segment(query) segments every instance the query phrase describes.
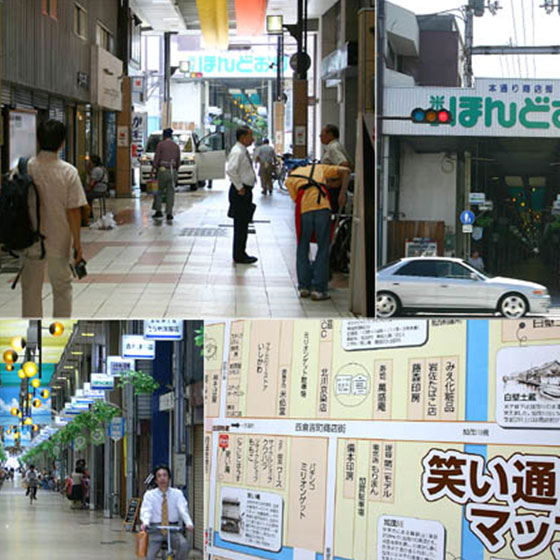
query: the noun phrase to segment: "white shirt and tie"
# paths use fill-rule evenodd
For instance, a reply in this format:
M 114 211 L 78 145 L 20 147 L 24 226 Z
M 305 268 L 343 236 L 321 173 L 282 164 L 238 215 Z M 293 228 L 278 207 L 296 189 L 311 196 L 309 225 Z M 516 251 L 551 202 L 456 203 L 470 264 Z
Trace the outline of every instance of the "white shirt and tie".
M 177 523 L 182 519 L 187 528 L 193 528 L 193 523 L 188 511 L 188 504 L 182 491 L 175 488 L 168 488 L 166 493 L 168 518 L 167 523 L 161 523 L 165 520 L 162 519 L 164 500 L 164 493 L 158 488 L 145 492 L 140 513 L 140 518 L 143 524 L 148 525 L 158 525 L 170 523 L 172 524 Z
M 236 189 L 239 191 L 243 189 L 245 184 L 246 185 L 253 187 L 256 181 L 256 177 L 251 157 L 246 147 L 238 141 L 231 150 L 226 165 L 226 173 Z

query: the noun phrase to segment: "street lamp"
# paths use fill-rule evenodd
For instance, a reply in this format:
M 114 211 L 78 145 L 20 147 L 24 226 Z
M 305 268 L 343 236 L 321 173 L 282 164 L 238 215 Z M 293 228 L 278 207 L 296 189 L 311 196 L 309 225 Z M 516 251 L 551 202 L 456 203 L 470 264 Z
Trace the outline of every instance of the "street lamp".
M 283 15 L 268 15 L 266 24 L 267 34 L 272 35 L 280 35 L 284 33 Z

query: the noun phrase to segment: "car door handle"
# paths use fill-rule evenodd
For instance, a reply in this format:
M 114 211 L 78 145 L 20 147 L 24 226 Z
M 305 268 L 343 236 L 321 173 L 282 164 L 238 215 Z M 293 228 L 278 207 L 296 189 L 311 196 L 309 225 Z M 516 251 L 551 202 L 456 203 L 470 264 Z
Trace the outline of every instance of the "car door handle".
M 441 288 L 447 288 L 450 286 L 448 285 L 440 285 Z
M 401 284 L 397 282 L 393 282 L 392 285 L 394 286 L 398 286 Z

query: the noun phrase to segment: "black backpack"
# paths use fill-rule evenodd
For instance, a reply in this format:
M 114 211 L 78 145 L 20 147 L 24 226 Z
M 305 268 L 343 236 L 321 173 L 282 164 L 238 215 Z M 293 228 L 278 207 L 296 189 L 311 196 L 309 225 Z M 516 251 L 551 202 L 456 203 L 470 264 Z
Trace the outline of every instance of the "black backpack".
M 17 252 L 28 248 L 37 242 L 41 241 L 41 259 L 45 256 L 44 237 L 40 232 L 40 203 L 38 190 L 27 170 L 28 158 L 20 158 L 16 172 L 4 175 L 0 192 L 0 242 L 2 249 L 17 257 Z M 35 192 L 37 229 L 34 228 L 31 218 L 29 204 L 29 196 L 31 189 Z

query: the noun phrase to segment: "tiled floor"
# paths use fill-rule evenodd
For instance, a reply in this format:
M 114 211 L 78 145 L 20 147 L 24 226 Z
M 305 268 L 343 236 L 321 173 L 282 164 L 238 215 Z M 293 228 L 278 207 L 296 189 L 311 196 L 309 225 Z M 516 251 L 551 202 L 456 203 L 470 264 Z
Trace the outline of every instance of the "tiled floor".
M 2 550 L 0 557 L 5 558 L 33 560 L 72 560 L 78 558 L 82 560 L 96 560 L 100 559 L 127 560 L 135 557 L 135 538 L 133 534 L 122 531 L 122 520 L 119 516 L 112 519 L 104 519 L 100 511 L 78 510 L 70 510 L 71 503 L 60 494 L 39 489 L 36 502 L 30 506 L 24 490 L 10 482 L 6 482 L 0 492 L 0 540 Z M 202 557 L 192 550 L 189 555 L 190 560 Z
M 174 223 L 157 225 L 151 220 L 151 199 L 143 195 L 141 199 L 121 199 L 108 201 L 108 206 L 115 214 L 119 226 L 112 230 L 82 229 L 84 251 L 89 276 L 74 284 L 74 301 L 73 314 L 75 318 L 112 318 L 161 316 L 190 318 L 227 317 L 326 317 L 349 316 L 349 293 L 346 276 L 336 275 L 331 283 L 331 299 L 321 303 L 298 298 L 295 265 L 296 242 L 293 219 L 293 204 L 287 193 L 276 190 L 273 196 L 261 196 L 260 189 L 255 188 L 255 201 L 258 207 L 255 217 L 255 234 L 249 236 L 248 253 L 260 258 L 255 265 L 235 265 L 231 260 L 232 221 L 226 217 L 227 205 L 227 185 L 225 181 L 214 181 L 214 188 L 177 194 Z M 0 274 L 0 316 L 17 316 L 21 315 L 19 286 L 13 291 L 9 288 L 14 274 Z M 44 314 L 51 314 L 52 304 L 49 284 L 44 284 Z M 195 228 L 198 235 L 186 235 L 188 228 Z

